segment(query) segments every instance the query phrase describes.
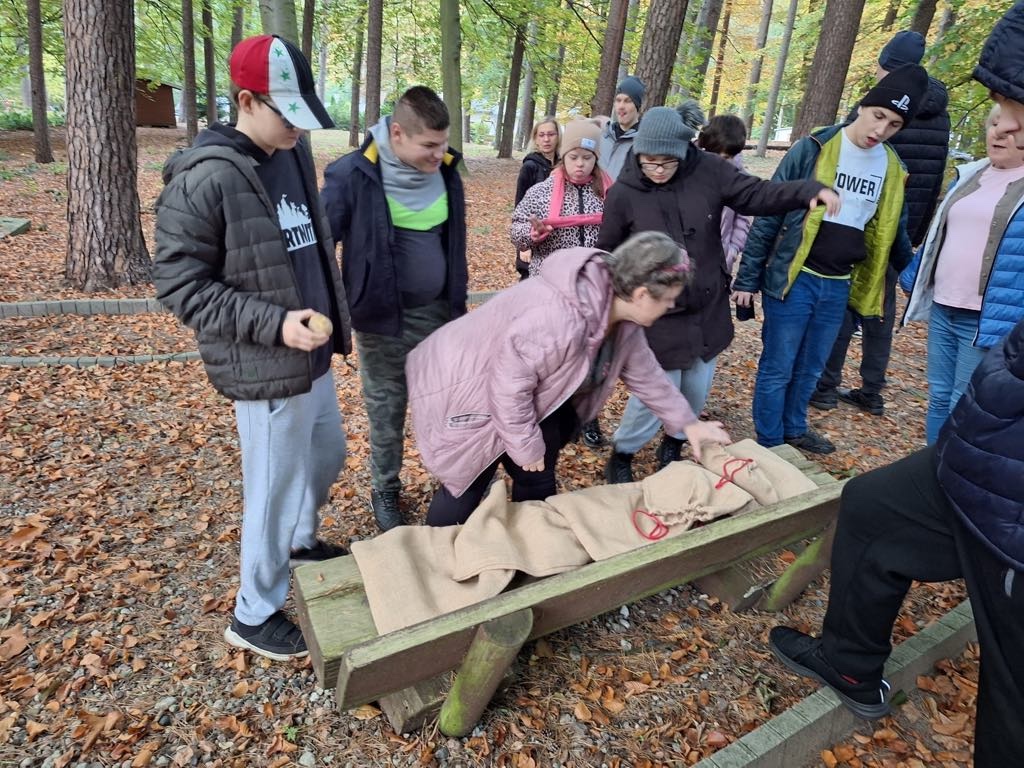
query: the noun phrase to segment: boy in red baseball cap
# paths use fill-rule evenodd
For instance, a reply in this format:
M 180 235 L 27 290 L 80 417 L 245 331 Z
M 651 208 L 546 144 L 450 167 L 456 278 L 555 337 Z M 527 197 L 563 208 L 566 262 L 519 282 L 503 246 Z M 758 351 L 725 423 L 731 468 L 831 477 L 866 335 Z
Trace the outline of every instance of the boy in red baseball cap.
M 331 235 L 317 189 L 315 170 L 304 138 L 306 130 L 334 127 L 316 93 L 310 66 L 296 46 L 277 36 L 263 35 L 242 40 L 230 57 L 231 95 L 239 110 L 236 126 L 215 124 L 200 133 L 192 147 L 171 155 L 164 168 L 165 187 L 157 202 L 157 244 L 153 275 L 158 299 L 196 332 L 200 353 L 212 386 L 234 402 L 241 450 L 244 503 L 241 538 L 241 581 L 231 624 L 225 631 L 226 642 L 276 660 L 306 656 L 308 650 L 300 629 L 282 612 L 288 591 L 290 566 L 346 553 L 344 549 L 317 539 L 318 513 L 345 461 L 345 440 L 331 369 L 331 354 L 351 352 L 349 316 Z M 321 322 L 308 324 L 315 314 L 327 317 L 331 326 Z

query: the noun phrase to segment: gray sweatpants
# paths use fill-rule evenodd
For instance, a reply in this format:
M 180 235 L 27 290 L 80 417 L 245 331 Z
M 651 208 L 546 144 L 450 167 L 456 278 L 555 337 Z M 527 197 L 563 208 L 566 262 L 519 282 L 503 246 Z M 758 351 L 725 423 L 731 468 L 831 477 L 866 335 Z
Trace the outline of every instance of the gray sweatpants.
M 405 423 L 408 397 L 405 370 L 406 357 L 423 339 L 450 319 L 450 311 L 446 301 L 436 301 L 426 306 L 403 310 L 403 331 L 398 338 L 356 331 L 355 336 L 359 354 L 360 372 L 364 401 L 368 417 L 371 451 L 370 464 L 372 489 L 379 491 L 401 491 L 399 473 L 402 467 Z
M 315 546 L 319 520 L 318 509 L 327 502 L 330 489 L 345 463 L 346 443 L 332 372 L 328 372 L 314 381 L 310 392 L 284 399 L 234 402 L 241 449 L 244 504 L 241 538 L 241 568 L 240 587 L 236 597 L 235 616 L 243 624 L 258 625 L 284 606 L 289 586 L 289 556 L 291 550 Z

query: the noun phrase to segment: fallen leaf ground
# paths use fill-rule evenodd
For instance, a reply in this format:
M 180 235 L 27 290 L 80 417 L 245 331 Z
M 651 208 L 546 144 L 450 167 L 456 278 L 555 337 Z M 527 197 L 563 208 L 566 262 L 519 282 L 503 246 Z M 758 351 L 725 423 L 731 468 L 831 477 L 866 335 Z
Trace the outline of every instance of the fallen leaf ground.
M 375 707 L 339 713 L 331 692 L 317 688 L 309 663 L 274 664 L 227 648 L 220 635 L 230 616 L 237 568 L 240 480 L 232 407 L 209 387 L 199 363 L 157 363 L 115 368 L 0 368 L 0 765 L 23 766 L 366 766 L 647 766 L 692 764 L 756 727 L 813 690 L 813 686 L 782 671 L 766 650 L 767 631 L 780 620 L 808 629 L 820 626 L 828 583 L 819 579 L 785 615 L 733 614 L 715 599 L 683 586 L 539 640 L 521 655 L 515 684 L 494 702 L 471 737 L 448 740 L 431 724 L 412 734 L 394 734 Z M 34 165 L 29 134 L 0 132 L 0 215 L 32 219 L 30 233 L 0 240 L 0 302 L 83 297 L 63 282 L 65 179 L 63 136 L 55 134 L 57 165 Z M 920 683 L 900 712 L 821 755 L 822 764 L 860 766 L 969 765 L 977 665 L 974 648 Z M 883 418 L 844 407 L 812 420 L 839 448 L 820 463 L 840 477 L 885 464 L 924 443 L 924 329 L 915 326 L 897 334 Z M 103 355 L 193 350 L 192 336 L 166 314 L 118 316 L 20 318 L 0 321 L 0 356 Z M 467 187 L 471 290 L 499 289 L 515 279 L 505 234 L 519 162 L 494 160 L 486 147 L 469 152 Z M 340 543 L 375 532 L 368 510 L 367 434 L 357 379 L 338 362 L 334 371 L 350 444 L 347 467 L 325 512 L 324 533 Z M 735 439 L 752 436 L 749 407 L 759 348 L 759 322 L 739 323 L 736 341 L 721 359 L 706 414 L 725 422 Z M 185 140 L 178 130 L 139 129 L 139 189 L 150 243 L 162 161 Z M 894 633 L 899 641 L 955 606 L 965 596 L 961 583 L 914 587 Z M 570 445 L 560 470 L 565 491 L 601 482 L 606 452 Z M 421 521 L 432 483 L 410 446 L 403 473 L 410 519 Z M 601 417 L 607 433 L 616 424 L 626 398 L 619 391 Z M 788 552 L 752 564 L 762 574 L 781 570 Z M 755 174 L 769 175 L 778 157 L 748 163 Z M 653 445 L 638 455 L 638 471 L 653 470 Z M 117 290 L 116 297 L 148 297 L 150 286 Z M 337 153 L 328 143 L 315 151 L 320 168 Z

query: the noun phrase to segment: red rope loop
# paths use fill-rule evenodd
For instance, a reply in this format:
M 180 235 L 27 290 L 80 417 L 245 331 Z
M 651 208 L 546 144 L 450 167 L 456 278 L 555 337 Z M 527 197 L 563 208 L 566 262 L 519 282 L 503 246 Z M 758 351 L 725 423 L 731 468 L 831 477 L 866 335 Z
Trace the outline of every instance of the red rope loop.
M 724 464 L 722 470 L 722 476 L 715 485 L 716 490 L 721 489 L 726 483 L 733 482 L 736 475 L 745 467 L 753 462 L 753 458 L 748 458 L 730 457 Z M 729 470 L 730 464 L 739 463 L 733 471 Z
M 634 527 L 639 534 L 644 538 L 651 541 L 656 541 L 663 538 L 668 534 L 669 530 L 668 526 L 653 514 L 643 509 L 633 509 L 632 520 Z M 654 527 L 649 531 L 645 531 L 641 525 L 639 517 L 642 517 L 654 522 Z

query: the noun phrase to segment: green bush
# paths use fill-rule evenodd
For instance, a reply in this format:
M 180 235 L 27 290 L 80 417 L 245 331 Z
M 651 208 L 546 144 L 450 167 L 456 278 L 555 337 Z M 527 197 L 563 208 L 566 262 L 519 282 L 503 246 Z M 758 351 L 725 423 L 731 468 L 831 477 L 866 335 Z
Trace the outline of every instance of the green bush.
M 29 131 L 33 130 L 33 124 L 31 111 L 26 110 L 10 110 L 0 113 L 0 130 L 25 130 Z M 49 126 L 60 126 L 64 125 L 64 118 L 63 114 L 50 114 L 48 117 Z

